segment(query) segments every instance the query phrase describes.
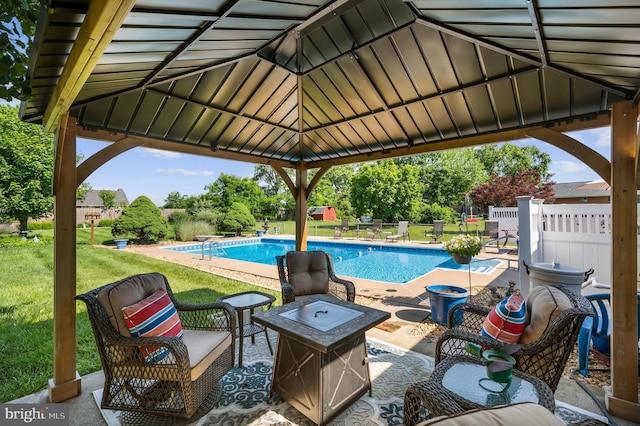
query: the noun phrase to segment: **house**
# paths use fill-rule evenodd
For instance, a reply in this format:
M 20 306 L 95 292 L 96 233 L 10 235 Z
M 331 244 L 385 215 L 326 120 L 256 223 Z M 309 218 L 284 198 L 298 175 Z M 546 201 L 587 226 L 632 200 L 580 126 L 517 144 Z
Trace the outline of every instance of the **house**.
M 320 206 L 316 207 L 312 207 L 307 210 L 307 215 L 314 219 L 314 220 L 335 221 L 337 217 L 334 207 L 330 206 Z
M 586 203 L 595 204 L 605 204 L 610 202 L 610 188 L 608 184 L 602 180 L 594 181 L 569 182 L 565 183 L 556 183 L 553 188 L 555 195 L 555 199 L 554 204 L 582 204 Z
M 87 192 L 83 200 L 76 200 L 76 208 L 97 208 L 102 209 L 104 206 L 99 194 L 101 190 L 96 190 L 92 189 Z M 114 200 L 115 207 L 121 207 L 129 205 L 128 199 L 124 191 L 120 188 L 112 192 L 115 192 L 116 196 Z

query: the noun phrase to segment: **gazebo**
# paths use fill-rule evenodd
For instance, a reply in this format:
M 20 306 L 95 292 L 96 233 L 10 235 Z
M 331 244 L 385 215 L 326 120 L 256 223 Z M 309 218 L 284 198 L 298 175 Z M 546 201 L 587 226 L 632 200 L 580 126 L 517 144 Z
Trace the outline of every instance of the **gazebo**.
M 613 316 L 612 392 L 606 397 L 610 413 L 639 422 L 636 319 L 637 266 L 638 104 L 640 97 L 640 4 L 631 0 L 587 0 L 558 2 L 546 0 L 310 0 L 305 2 L 240 0 L 169 2 L 158 0 L 63 1 L 46 0 L 42 9 L 30 58 L 29 77 L 33 96 L 21 105 L 21 117 L 55 133 L 56 153 L 54 176 L 55 210 L 54 376 L 49 385 L 50 401 L 61 401 L 80 393 L 80 379 L 76 373 L 75 258 L 75 188 L 101 165 L 128 149 L 140 146 L 268 165 L 279 173 L 296 199 L 296 248 L 305 250 L 307 199 L 317 182 L 333 166 L 507 141 L 532 137 L 564 149 L 594 169 L 611 187 L 613 226 Z M 566 132 L 610 125 L 612 130 L 611 162 L 570 136 Z M 105 149 L 75 166 L 76 137 L 108 141 Z M 309 169 L 319 170 L 311 181 L 306 177 Z M 285 169 L 295 169 L 295 179 L 290 179 Z

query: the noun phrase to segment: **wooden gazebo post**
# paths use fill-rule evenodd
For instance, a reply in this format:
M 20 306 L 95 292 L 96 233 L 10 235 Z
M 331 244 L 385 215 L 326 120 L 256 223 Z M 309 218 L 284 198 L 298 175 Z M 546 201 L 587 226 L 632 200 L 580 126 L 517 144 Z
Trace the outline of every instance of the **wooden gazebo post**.
M 638 401 L 638 390 L 637 291 L 638 272 L 637 267 L 637 201 L 638 151 L 639 147 L 638 134 L 638 106 L 629 101 L 612 104 L 611 195 L 612 219 L 612 284 L 611 297 L 612 317 L 611 356 L 611 372 L 612 394 L 607 393 L 605 400 L 608 409 L 613 415 L 640 423 L 640 405 Z
M 74 299 L 76 292 L 76 217 L 75 212 L 76 192 L 76 148 L 75 119 L 67 119 L 66 115 L 62 117 L 55 141 L 55 159 L 53 184 L 54 198 L 54 286 L 53 299 L 54 345 L 53 361 L 54 377 L 48 382 L 49 401 L 54 402 L 63 401 L 80 393 L 81 389 L 81 379 L 76 370 L 76 307 Z

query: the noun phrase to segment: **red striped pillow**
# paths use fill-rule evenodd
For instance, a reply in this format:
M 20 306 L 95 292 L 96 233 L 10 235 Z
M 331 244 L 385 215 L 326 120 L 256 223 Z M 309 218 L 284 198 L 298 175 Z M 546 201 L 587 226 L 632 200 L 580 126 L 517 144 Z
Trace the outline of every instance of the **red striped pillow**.
M 496 305 L 489 313 L 484 322 L 481 335 L 492 337 L 500 341 L 508 343 L 517 343 L 524 330 L 526 317 L 525 302 L 523 297 L 519 291 L 508 296 Z
M 174 305 L 164 289 L 160 288 L 150 296 L 134 304 L 122 308 L 123 315 L 128 328 L 133 337 L 166 336 L 175 336 L 182 337 L 182 328 L 180 320 Z M 165 358 L 169 352 L 166 347 L 150 346 L 140 348 L 146 361 L 150 363 L 156 363 Z

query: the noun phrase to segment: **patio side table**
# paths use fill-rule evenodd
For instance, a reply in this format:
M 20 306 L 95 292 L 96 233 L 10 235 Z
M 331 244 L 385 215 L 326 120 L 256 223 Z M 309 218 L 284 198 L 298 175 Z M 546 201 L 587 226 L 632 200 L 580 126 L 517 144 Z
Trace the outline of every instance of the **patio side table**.
M 243 350 L 243 342 L 245 337 L 252 337 L 252 344 L 255 344 L 255 335 L 264 331 L 270 353 L 273 355 L 273 351 L 266 328 L 263 326 L 254 322 L 251 316 L 257 308 L 265 309 L 269 310 L 275 300 L 274 296 L 265 293 L 254 291 L 249 291 L 219 298 L 219 300 L 227 303 L 236 309 L 238 320 L 239 354 L 238 363 L 238 367 L 242 368 Z M 249 310 L 249 322 L 244 324 L 244 312 Z
M 480 379 L 487 379 L 486 368 L 479 359 L 465 356 L 450 356 L 437 365 L 428 380 L 411 384 L 405 393 L 404 408 L 404 423 L 409 426 L 424 420 L 424 412 L 427 408 L 429 417 L 444 415 L 450 415 L 461 410 L 466 411 L 478 408 L 510 404 L 521 402 L 532 402 L 542 405 L 553 413 L 555 409 L 555 399 L 552 391 L 546 383 L 535 377 L 513 368 L 513 379 L 511 385 L 502 391 L 491 392 L 480 386 Z M 502 387 L 497 383 L 497 390 Z

